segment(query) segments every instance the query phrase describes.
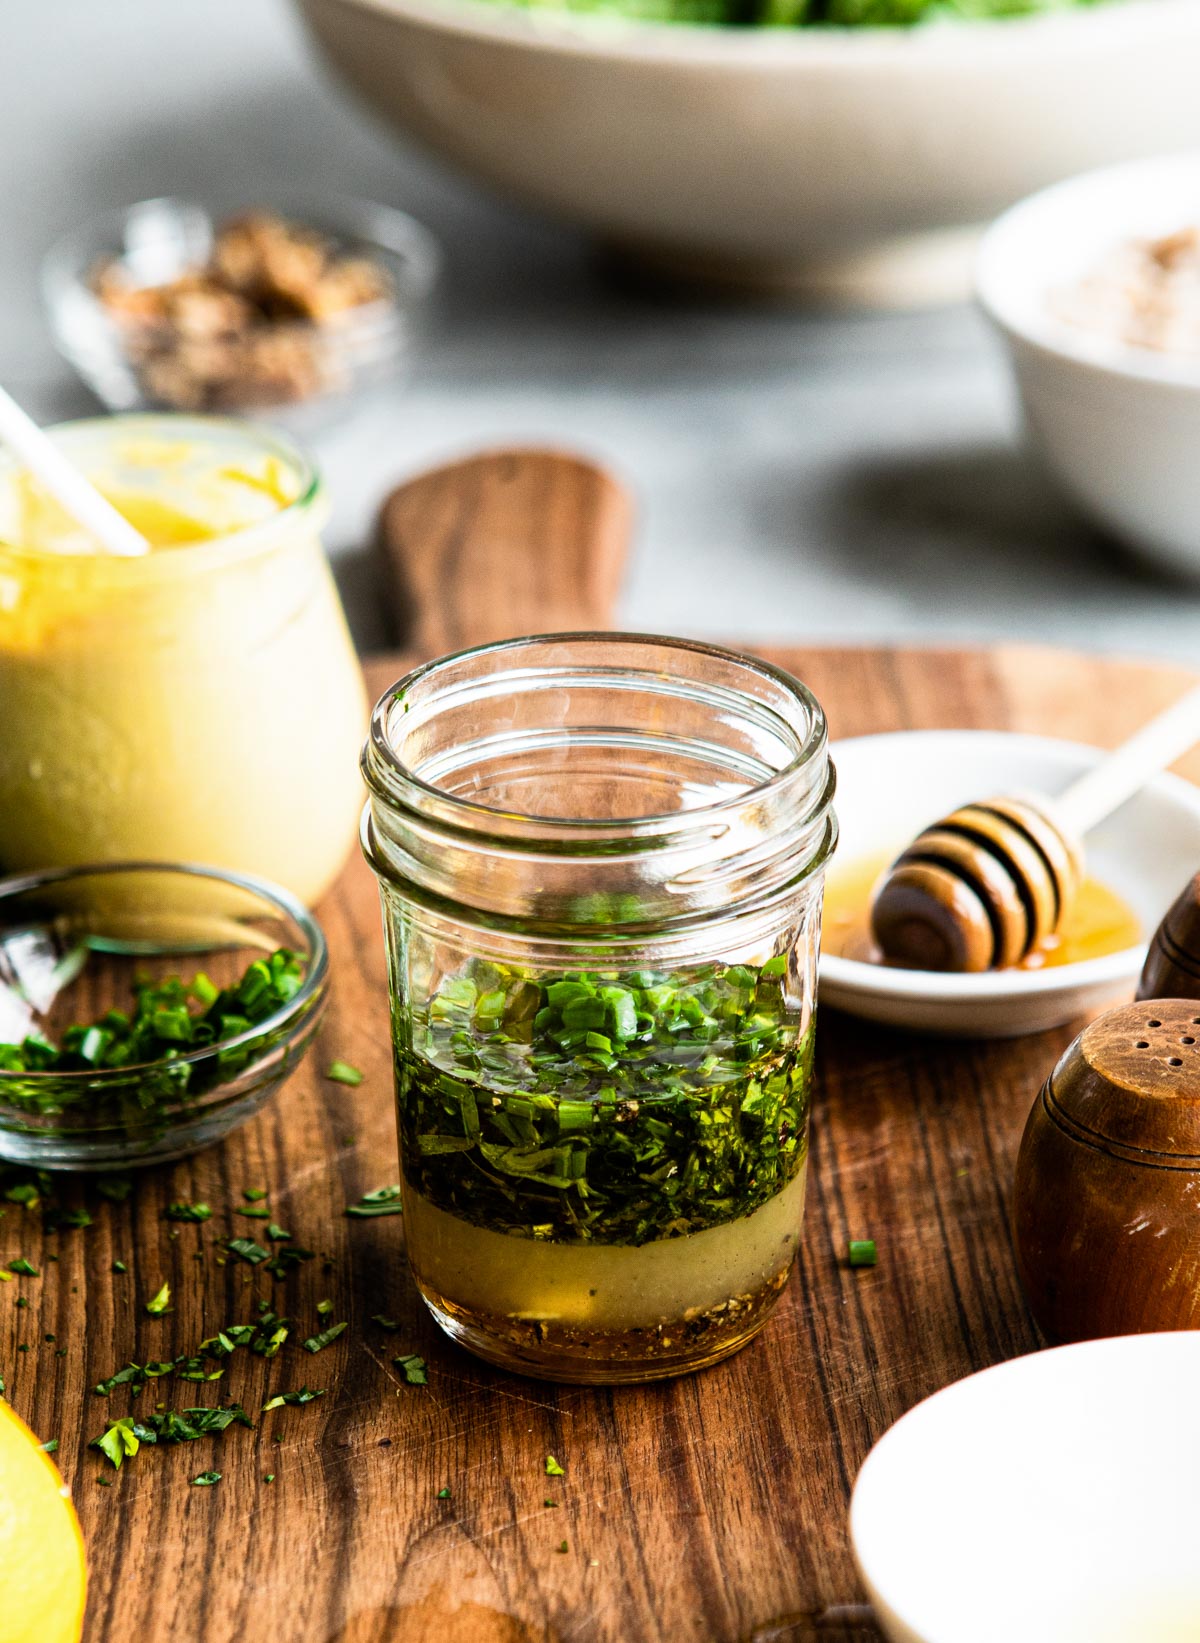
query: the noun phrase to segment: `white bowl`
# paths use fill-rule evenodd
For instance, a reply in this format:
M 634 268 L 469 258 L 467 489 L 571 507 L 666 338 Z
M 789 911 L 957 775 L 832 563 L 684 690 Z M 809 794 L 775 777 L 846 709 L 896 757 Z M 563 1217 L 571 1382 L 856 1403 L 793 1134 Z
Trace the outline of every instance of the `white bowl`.
M 963 276 L 964 258 L 912 237 L 981 222 L 1031 189 L 1091 165 L 1200 142 L 1200 99 L 1195 96 L 1195 65 L 1200 54 L 1200 7 L 1195 0 L 1123 0 L 1033 17 L 928 25 L 911 29 L 745 29 L 645 23 L 474 0 L 294 0 L 314 39 L 333 69 L 396 128 L 519 200 L 589 228 L 604 241 L 667 272 L 747 283 L 812 286 L 901 300 Z
M 840 834 L 834 867 L 899 852 L 923 827 L 965 802 L 1007 793 L 1057 794 L 1103 756 L 1092 746 L 1035 736 L 979 731 L 923 731 L 869 736 L 833 744 Z M 942 1034 L 1003 1038 L 1055 1027 L 1132 996 L 1145 955 L 1145 944 L 1108 956 L 1042 970 L 947 974 L 898 969 L 822 954 L 820 969 L 821 1003 L 885 1024 Z M 1200 863 L 1200 788 L 1167 773 L 1161 775 L 1088 836 L 1088 869 L 1126 899 L 1149 934 Z
M 1098 336 L 1055 314 L 1050 299 L 1096 268 L 1110 250 L 1132 239 L 1158 236 L 1200 222 L 1200 152 L 1107 168 L 1060 184 L 1028 199 L 1001 217 L 984 237 L 977 265 L 977 291 L 983 306 L 1007 341 L 1029 430 L 1044 463 L 1085 513 L 1132 548 L 1180 573 L 1200 576 L 1200 357 L 1189 360 Z
M 1180 1332 L 1092 1341 L 1027 1356 L 966 1378 L 915 1407 L 883 1436 L 860 1470 L 850 1507 L 850 1529 L 858 1567 L 885 1634 L 894 1643 L 1195 1643 L 1200 1636 L 1200 1433 L 1200 1333 Z

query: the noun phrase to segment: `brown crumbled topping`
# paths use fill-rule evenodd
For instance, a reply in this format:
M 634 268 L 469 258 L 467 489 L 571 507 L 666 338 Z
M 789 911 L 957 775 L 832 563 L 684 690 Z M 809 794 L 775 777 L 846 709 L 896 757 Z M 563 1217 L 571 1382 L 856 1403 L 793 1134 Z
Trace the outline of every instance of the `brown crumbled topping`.
M 217 231 L 208 263 L 159 286 L 137 286 L 124 263 L 116 258 L 95 269 L 92 286 L 119 331 L 125 351 L 146 395 L 179 410 L 219 410 L 302 400 L 346 385 L 349 373 L 348 340 L 337 328 L 395 294 L 387 270 L 369 257 L 347 252 L 317 230 L 266 211 L 249 211 L 226 222 Z

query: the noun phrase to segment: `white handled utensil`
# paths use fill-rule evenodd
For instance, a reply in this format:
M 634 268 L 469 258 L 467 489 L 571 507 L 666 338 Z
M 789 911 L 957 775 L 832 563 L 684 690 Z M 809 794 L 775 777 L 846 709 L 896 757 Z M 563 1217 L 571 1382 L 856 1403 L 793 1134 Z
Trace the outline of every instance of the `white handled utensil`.
M 1085 873 L 1081 838 L 1145 785 L 1147 780 L 1200 740 L 1200 685 L 1153 719 L 1057 798 L 1001 797 L 964 805 L 923 831 L 888 869 L 872 904 L 872 933 L 886 960 L 914 969 L 979 972 L 1018 964 L 1061 927 Z
M 38 427 L 4 389 L 0 387 L 0 436 L 69 514 L 100 543 L 105 552 L 124 557 L 142 556 L 150 552 L 150 544 L 63 455 L 42 429 Z

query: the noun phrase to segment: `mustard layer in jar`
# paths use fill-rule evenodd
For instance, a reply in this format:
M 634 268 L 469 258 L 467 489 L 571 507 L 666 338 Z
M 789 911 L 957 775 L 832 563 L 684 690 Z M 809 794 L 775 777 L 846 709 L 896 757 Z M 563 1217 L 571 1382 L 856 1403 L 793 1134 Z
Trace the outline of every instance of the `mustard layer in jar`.
M 171 418 L 154 419 L 161 434 L 125 437 L 121 418 L 62 431 L 69 436 L 92 434 L 75 459 L 152 546 L 142 559 L 104 555 L 25 472 L 0 470 L 0 867 L 7 871 L 119 859 L 190 860 L 262 874 L 311 903 L 329 886 L 353 838 L 360 799 L 357 758 L 366 712 L 360 672 L 321 544 L 314 502 L 297 496 L 303 470 L 279 458 L 256 431 L 217 423 L 212 438 L 172 437 Z

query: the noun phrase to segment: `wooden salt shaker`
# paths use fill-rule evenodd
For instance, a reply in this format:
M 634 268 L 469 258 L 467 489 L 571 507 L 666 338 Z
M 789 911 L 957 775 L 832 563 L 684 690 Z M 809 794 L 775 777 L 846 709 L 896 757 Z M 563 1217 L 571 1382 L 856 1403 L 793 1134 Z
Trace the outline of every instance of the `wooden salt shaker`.
M 1169 997 L 1200 999 L 1200 872 L 1181 893 L 1163 918 L 1151 942 L 1136 995 L 1138 999 Z
M 1200 1004 L 1194 999 L 1169 998 L 1141 1002 L 1111 1010 L 1087 1027 L 1059 1060 L 1035 1102 L 1024 1132 L 1016 1168 L 1013 1219 L 1018 1268 L 1034 1318 L 1052 1343 L 1121 1334 L 1200 1327 Z

